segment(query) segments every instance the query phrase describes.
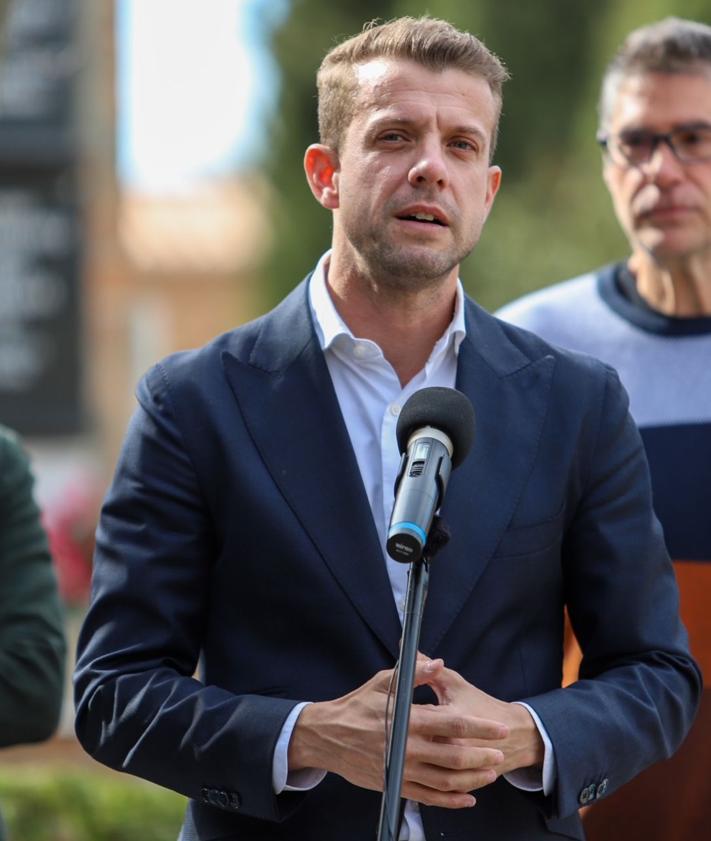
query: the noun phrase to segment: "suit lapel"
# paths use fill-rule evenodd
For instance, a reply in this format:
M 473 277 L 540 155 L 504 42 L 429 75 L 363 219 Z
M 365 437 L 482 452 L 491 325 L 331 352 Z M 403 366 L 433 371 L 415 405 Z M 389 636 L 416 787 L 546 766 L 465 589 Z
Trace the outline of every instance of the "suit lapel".
M 249 355 L 224 353 L 223 365 L 248 429 L 277 486 L 359 614 L 394 657 L 401 630 L 371 511 L 327 368 L 312 325 L 303 283 L 272 313 L 262 320 L 257 338 Z M 420 646 L 427 653 L 435 656 L 437 646 L 468 601 L 509 522 L 536 455 L 538 440 L 546 413 L 554 360 L 550 355 L 533 361 L 511 344 L 498 322 L 470 301 L 467 305 L 467 337 L 460 346 L 457 387 L 471 398 L 476 414 L 476 434 L 472 451 L 452 476 L 441 513 L 453 532 L 450 543 L 433 562 Z
M 276 485 L 310 537 L 328 567 L 356 609 L 394 657 L 401 630 L 372 514 L 325 361 L 312 325 L 306 297 L 306 284 L 302 284 L 272 313 L 263 319 L 260 331 L 247 361 L 229 353 L 223 355 L 223 365 L 246 425 Z
M 476 609 L 472 595 L 477 582 L 495 550 L 512 516 L 537 452 L 537 445 L 546 413 L 554 360 L 551 355 L 532 361 L 511 344 L 496 320 L 472 303 L 467 304 L 467 337 L 460 346 L 457 387 L 471 399 L 476 415 L 476 432 L 472 450 L 459 468 L 453 472 L 441 514 L 453 533 L 449 544 L 432 562 L 428 600 L 425 608 L 420 649 L 434 657 L 437 646 L 464 606 Z

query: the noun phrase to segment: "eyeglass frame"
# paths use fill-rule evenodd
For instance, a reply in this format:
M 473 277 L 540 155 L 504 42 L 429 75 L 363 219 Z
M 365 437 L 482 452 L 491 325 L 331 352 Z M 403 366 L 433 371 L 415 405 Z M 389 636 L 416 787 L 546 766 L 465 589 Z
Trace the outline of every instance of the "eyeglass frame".
M 658 132 L 643 130 L 627 130 L 631 133 L 636 133 L 643 136 L 651 141 L 649 155 L 644 160 L 636 161 L 630 160 L 618 146 L 616 148 L 620 158 L 624 160 L 624 164 L 617 160 L 610 150 L 610 139 L 619 139 L 622 133 L 612 134 L 597 132 L 596 141 L 603 151 L 616 165 L 627 165 L 635 167 L 644 166 L 651 161 L 660 143 L 665 143 L 671 151 L 677 161 L 685 165 L 700 163 L 711 161 L 711 154 L 700 158 L 686 159 L 680 156 L 673 142 L 673 136 L 681 132 L 687 132 L 697 130 L 707 130 L 711 135 L 711 124 L 704 122 L 678 126 L 668 132 Z

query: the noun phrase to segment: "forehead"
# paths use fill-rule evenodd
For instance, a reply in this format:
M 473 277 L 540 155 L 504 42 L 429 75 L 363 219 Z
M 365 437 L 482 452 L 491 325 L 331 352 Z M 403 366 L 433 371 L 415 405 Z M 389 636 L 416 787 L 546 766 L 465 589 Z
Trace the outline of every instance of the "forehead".
M 620 82 L 611 103 L 610 122 L 613 130 L 635 127 L 642 127 L 666 130 L 682 123 L 706 122 L 711 123 L 711 68 L 707 71 L 701 70 L 691 73 L 646 73 L 630 76 Z
M 404 59 L 376 59 L 359 65 L 354 69 L 358 86 L 356 116 L 369 121 L 387 115 L 415 118 L 436 112 L 440 118 L 450 117 L 458 122 L 466 118 L 491 134 L 497 117 L 497 105 L 488 83 L 483 77 L 455 68 L 447 68 L 441 71 L 430 70 L 416 62 Z

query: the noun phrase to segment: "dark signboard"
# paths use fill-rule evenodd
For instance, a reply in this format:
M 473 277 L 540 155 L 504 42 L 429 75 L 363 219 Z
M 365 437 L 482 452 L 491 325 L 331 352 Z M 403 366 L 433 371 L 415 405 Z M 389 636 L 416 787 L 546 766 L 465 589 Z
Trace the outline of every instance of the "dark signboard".
M 76 431 L 80 422 L 80 377 L 79 258 L 81 232 L 70 171 L 49 172 L 17 169 L 11 173 L 0 169 L 0 421 L 30 435 L 61 434 Z
M 80 319 L 81 227 L 77 187 L 74 103 L 77 65 L 73 0 L 14 0 L 8 4 L 6 30 L 0 61 L 0 421 L 27 435 L 46 436 L 78 432 L 81 426 L 81 324 Z
M 79 64 L 79 53 L 74 37 L 75 2 L 71 0 L 11 0 L 8 4 L 5 30 L 3 34 L 0 67 L 0 138 L 3 156 L 19 153 L 26 156 L 40 145 L 50 160 L 57 159 L 59 150 L 65 154 L 72 152 L 69 148 L 58 149 L 57 140 L 67 141 L 74 127 L 73 108 L 74 87 Z

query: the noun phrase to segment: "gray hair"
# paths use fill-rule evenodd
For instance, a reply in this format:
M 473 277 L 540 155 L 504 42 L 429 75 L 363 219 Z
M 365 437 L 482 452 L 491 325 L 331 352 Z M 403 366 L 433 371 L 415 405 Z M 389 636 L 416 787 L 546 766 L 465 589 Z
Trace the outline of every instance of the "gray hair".
M 605 70 L 598 107 L 599 120 L 601 127 L 608 120 L 621 82 L 627 77 L 649 73 L 679 74 L 684 73 L 703 73 L 711 70 L 711 27 L 701 23 L 676 17 L 668 17 L 660 21 L 635 29 L 627 37 Z

